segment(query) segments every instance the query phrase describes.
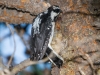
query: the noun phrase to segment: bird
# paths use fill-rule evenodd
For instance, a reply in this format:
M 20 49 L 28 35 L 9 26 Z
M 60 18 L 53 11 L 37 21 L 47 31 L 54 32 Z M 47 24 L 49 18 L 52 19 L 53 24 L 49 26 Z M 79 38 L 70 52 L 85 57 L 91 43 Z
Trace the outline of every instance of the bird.
M 54 5 L 52 6 L 51 6 L 45 11 L 38 14 L 33 20 L 31 31 L 31 42 L 30 47 L 31 51 L 30 60 L 34 61 L 38 61 L 43 59 L 44 57 L 48 57 L 51 62 L 56 66 L 59 68 L 61 67 L 64 61 L 62 57 L 55 52 L 52 47 L 51 44 L 53 37 L 54 33 L 55 23 L 57 19 L 57 18 L 62 11 L 58 5 Z M 49 54 L 52 52 L 54 56 L 53 58 L 49 58 Z

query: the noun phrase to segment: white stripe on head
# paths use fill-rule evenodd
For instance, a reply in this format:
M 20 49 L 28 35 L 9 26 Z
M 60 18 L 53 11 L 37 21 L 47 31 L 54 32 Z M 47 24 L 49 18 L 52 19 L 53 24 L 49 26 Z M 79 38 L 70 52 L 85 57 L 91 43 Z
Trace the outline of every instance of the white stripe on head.
M 61 9 L 59 7 L 55 6 L 53 6 L 54 11 L 56 9 Z
M 60 13 L 57 13 L 53 11 L 51 13 L 51 19 L 54 20 L 54 18 Z

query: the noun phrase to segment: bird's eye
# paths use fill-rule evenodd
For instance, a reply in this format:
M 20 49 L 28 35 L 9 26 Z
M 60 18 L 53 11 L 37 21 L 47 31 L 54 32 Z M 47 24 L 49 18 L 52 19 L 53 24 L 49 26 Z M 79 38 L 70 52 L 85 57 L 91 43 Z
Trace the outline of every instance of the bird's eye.
M 56 9 L 55 11 L 54 9 L 54 12 L 59 13 L 60 11 L 60 9 Z

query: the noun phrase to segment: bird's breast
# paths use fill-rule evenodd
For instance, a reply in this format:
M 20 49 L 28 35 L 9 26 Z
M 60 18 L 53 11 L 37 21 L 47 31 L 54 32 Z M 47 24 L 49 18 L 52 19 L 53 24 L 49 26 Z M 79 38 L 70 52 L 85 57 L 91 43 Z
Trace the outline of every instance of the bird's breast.
M 49 42 L 49 46 L 51 44 L 54 33 L 55 22 L 50 23 L 52 24 L 51 34 L 50 37 Z

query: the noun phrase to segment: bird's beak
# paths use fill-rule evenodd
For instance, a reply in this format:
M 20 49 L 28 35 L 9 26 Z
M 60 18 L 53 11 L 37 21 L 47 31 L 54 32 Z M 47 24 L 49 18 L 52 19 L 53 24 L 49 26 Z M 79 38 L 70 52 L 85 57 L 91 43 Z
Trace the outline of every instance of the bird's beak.
M 62 9 L 61 11 L 60 9 L 60 13 L 63 13 Z
M 63 12 L 64 11 L 60 10 L 60 16 L 62 16 Z

